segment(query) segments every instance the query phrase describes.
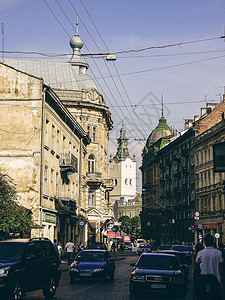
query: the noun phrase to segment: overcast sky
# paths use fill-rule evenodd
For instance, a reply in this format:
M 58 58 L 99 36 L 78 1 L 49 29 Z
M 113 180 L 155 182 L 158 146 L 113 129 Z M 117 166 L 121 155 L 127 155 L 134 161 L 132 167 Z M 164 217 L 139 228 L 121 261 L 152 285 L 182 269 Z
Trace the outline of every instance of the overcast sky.
M 31 51 L 43 53 L 68 54 L 72 51 L 69 45 L 69 40 L 75 33 L 74 29 L 71 24 L 75 27 L 77 10 L 80 17 L 79 26 L 79 33 L 85 44 L 82 50 L 84 54 L 90 51 L 94 53 L 119 52 L 154 47 L 150 50 L 115 54 L 118 60 L 114 63 L 105 61 L 101 58 L 94 59 L 87 57 L 86 59 L 90 66 L 88 74 L 96 80 L 99 90 L 104 96 L 110 109 L 114 123 L 114 128 L 111 133 L 109 152 L 115 154 L 116 140 L 123 119 L 127 132 L 127 136 L 130 140 L 130 154 L 136 153 L 139 167 L 141 163 L 141 152 L 147 137 L 157 124 L 161 114 L 161 94 L 164 99 L 164 114 L 169 124 L 178 130 L 183 129 L 184 119 L 200 114 L 200 108 L 204 106 L 206 102 L 219 101 L 224 91 L 225 82 L 224 77 L 225 46 L 224 39 L 218 37 L 224 36 L 225 16 L 225 1 L 219 0 L 107 0 L 0 0 L 0 20 L 4 25 L 4 45 L 5 51 Z M 44 59 L 44 56 L 23 54 L 21 57 L 33 59 Z M 19 57 L 19 53 L 10 55 L 5 52 L 5 57 Z M 68 56 L 50 58 L 69 60 Z M 138 190 L 140 190 L 140 175 L 138 171 Z M 177 44 L 171 47 L 161 48 L 156 48 L 173 44 Z

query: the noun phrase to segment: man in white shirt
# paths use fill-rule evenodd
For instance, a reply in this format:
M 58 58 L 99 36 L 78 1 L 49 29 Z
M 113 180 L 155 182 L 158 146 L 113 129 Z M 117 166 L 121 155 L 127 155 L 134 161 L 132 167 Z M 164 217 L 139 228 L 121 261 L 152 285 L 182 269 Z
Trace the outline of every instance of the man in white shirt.
M 222 275 L 223 277 L 222 266 L 223 260 L 221 251 L 217 250 L 219 249 L 214 248 L 214 239 L 212 235 L 206 235 L 205 238 L 205 242 L 206 248 L 198 252 L 196 259 L 196 265 L 201 271 L 201 275 L 211 275 L 215 276 L 218 282 L 218 289 L 220 285 L 221 287 L 223 287 L 223 280 Z
M 74 251 L 75 251 L 75 246 L 73 242 L 72 241 L 71 239 L 70 241 L 66 243 L 65 248 L 67 253 L 68 265 L 70 265 L 72 263 Z

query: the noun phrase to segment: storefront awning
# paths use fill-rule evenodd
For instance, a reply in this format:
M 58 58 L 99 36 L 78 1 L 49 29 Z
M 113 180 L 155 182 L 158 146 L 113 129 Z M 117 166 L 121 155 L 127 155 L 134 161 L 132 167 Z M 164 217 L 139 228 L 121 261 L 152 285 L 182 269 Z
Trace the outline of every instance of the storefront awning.
M 108 231 L 107 233 L 107 237 L 114 238 L 121 238 L 123 237 L 118 234 L 112 231 Z

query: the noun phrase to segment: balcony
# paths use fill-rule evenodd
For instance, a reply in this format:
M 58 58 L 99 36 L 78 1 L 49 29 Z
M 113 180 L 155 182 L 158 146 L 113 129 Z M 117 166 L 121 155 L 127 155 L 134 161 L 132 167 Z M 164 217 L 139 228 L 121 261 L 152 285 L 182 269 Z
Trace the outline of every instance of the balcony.
M 87 184 L 92 187 L 98 188 L 103 182 L 102 175 L 102 173 L 98 172 L 90 172 L 86 173 L 87 180 Z
M 56 208 L 60 213 L 60 211 L 63 212 L 68 211 L 66 212 L 76 213 L 77 207 L 77 205 L 76 200 L 73 199 L 69 197 L 58 197 L 60 198 L 56 199 Z
M 60 160 L 60 164 L 61 172 L 68 172 L 73 173 L 78 172 L 78 161 L 76 157 L 71 153 L 67 153 L 65 154 L 61 154 Z
M 104 185 L 106 189 L 106 190 L 111 191 L 114 189 L 113 179 L 104 179 Z

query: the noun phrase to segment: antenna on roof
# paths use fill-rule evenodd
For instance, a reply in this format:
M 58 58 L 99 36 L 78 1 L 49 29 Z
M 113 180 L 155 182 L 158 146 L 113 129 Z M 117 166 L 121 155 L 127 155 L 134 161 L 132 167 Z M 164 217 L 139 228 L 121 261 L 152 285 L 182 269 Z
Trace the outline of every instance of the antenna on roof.
M 78 12 L 76 15 L 76 35 L 78 35 Z
M 4 23 L 1 24 L 2 39 L 2 61 L 4 64 Z

